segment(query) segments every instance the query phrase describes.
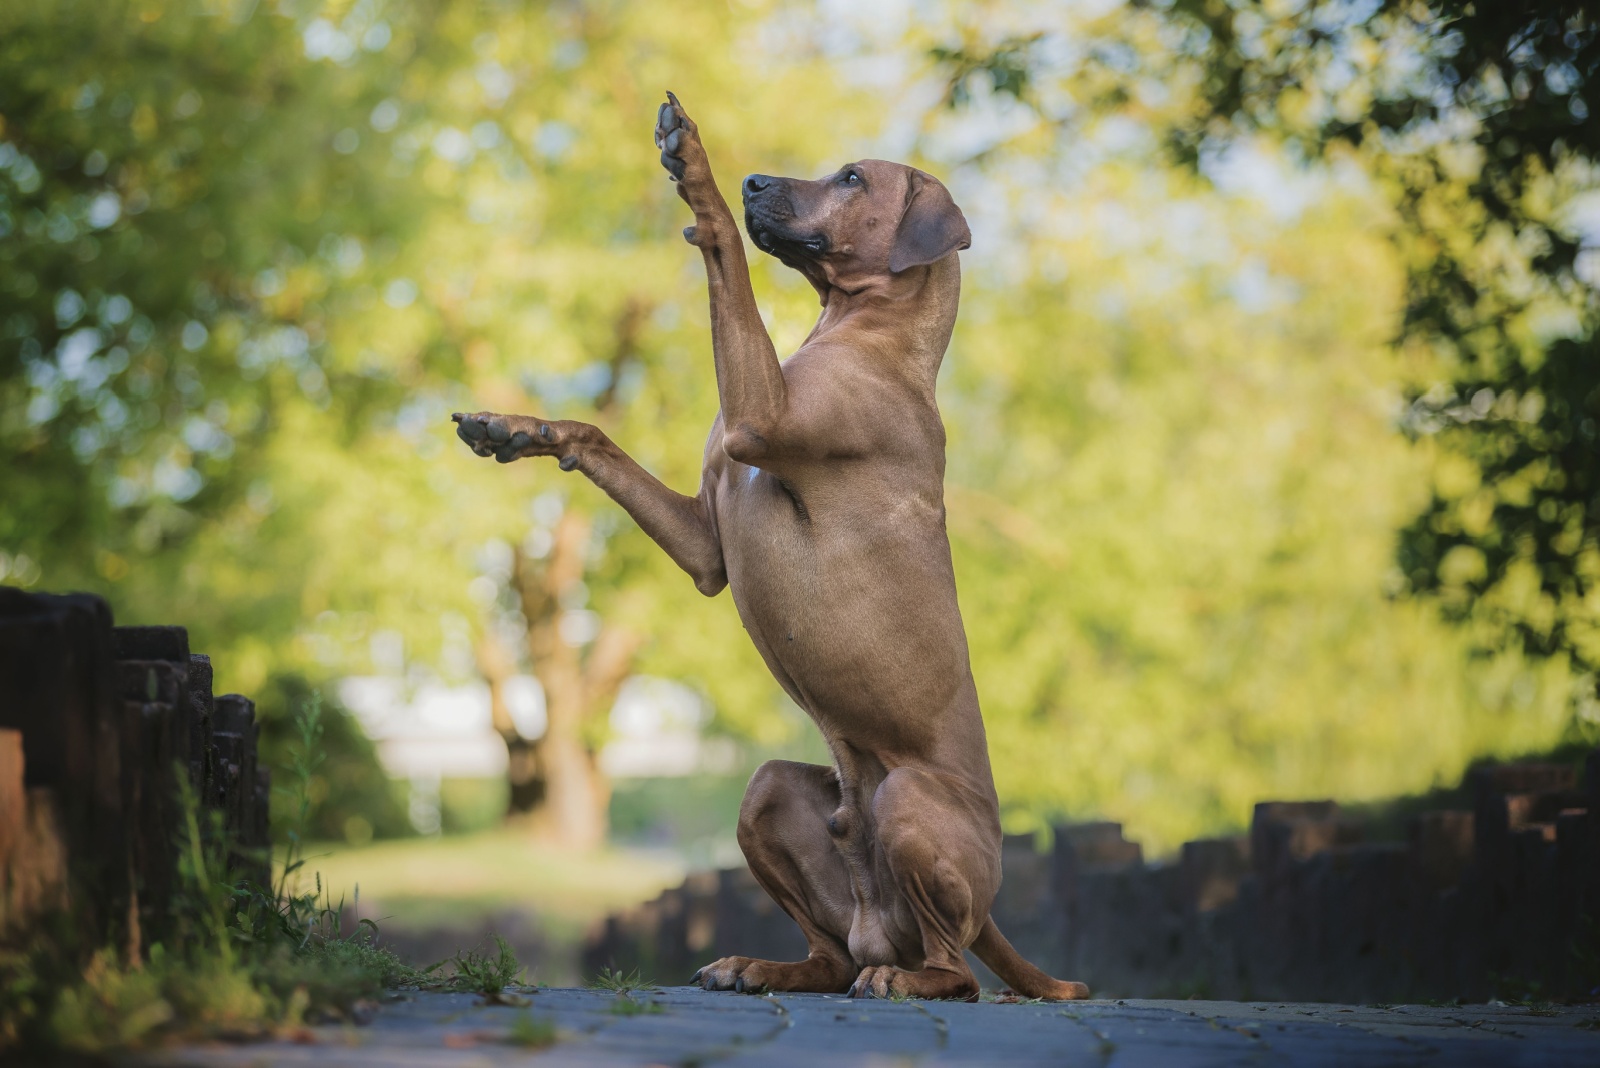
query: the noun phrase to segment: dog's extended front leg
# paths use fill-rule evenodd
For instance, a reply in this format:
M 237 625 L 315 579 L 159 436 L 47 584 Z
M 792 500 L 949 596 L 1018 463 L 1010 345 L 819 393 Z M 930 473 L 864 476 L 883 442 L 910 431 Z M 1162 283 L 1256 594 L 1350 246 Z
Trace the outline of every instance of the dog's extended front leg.
M 768 452 L 781 427 L 785 410 L 785 383 L 772 341 L 759 314 L 751 285 L 747 259 L 734 215 L 716 185 L 695 123 L 689 118 L 673 94 L 668 93 L 668 102 L 660 106 L 654 135 L 664 165 L 677 183 L 678 192 L 695 214 L 695 224 L 684 231 L 685 238 L 702 251 L 707 274 L 714 359 L 724 423 L 724 447 L 732 459 L 756 464 Z
M 562 471 L 579 470 L 626 510 L 636 523 L 692 578 L 700 592 L 711 597 L 728 584 L 719 540 L 705 499 L 676 493 L 650 474 L 595 426 L 580 422 L 484 412 L 454 414 L 459 436 L 480 456 L 492 456 L 502 464 L 532 456 L 558 457 Z

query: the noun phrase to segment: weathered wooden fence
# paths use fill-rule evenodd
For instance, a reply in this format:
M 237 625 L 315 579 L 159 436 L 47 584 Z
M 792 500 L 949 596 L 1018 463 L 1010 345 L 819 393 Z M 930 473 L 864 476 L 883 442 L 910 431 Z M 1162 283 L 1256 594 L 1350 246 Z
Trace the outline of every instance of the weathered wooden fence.
M 1480 768 L 1469 776 L 1472 809 L 1427 812 L 1413 820 L 1405 842 L 1368 842 L 1366 828 L 1329 801 L 1258 804 L 1248 836 L 1188 842 L 1173 861 L 1151 865 L 1113 822 L 1058 827 L 1050 852 L 1038 852 L 1031 837 L 1008 837 L 1004 845 L 1004 882 L 993 910 L 999 925 L 1026 955 L 1055 975 L 1089 982 L 1099 996 L 1174 996 L 1385 1002 L 1501 996 L 1594 996 L 1600 972 L 1600 757 L 1594 753 L 1582 778 L 1565 765 L 1526 763 Z M 703 963 L 733 953 L 782 960 L 802 959 L 807 950 L 798 930 L 742 868 L 699 874 L 647 904 L 610 918 L 586 948 L 585 967 L 637 967 L 662 983 L 682 983 Z M 985 986 L 1000 985 L 980 967 Z
M 210 658 L 191 653 L 183 627 L 115 627 L 107 603 L 91 595 L 44 596 L 0 586 L 0 939 L 26 933 L 30 920 L 65 909 L 90 947 L 114 943 L 135 960 L 171 923 L 178 853 L 186 835 L 187 817 L 182 801 L 186 785 L 203 833 L 230 846 L 235 870 L 264 882 L 268 877 L 268 770 L 257 766 L 257 728 L 253 702 L 236 694 L 213 698 Z

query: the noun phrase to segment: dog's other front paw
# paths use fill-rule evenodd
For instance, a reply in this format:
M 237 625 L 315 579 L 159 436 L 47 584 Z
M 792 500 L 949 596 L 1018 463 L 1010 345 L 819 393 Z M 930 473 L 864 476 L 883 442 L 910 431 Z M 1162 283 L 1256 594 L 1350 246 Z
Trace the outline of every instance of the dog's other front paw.
M 578 463 L 579 433 L 574 429 L 582 425 L 563 421 L 555 422 L 527 416 L 509 415 L 488 412 L 466 413 L 452 413 L 452 419 L 457 423 L 457 434 L 478 456 L 493 456 L 499 463 L 507 463 L 528 456 L 561 456 L 559 465 L 563 471 L 571 471 Z
M 660 161 L 675 182 L 697 179 L 705 170 L 706 156 L 698 136 L 697 126 L 688 116 L 673 93 L 667 92 L 668 101 L 660 106 L 654 131 L 655 144 L 661 150 Z

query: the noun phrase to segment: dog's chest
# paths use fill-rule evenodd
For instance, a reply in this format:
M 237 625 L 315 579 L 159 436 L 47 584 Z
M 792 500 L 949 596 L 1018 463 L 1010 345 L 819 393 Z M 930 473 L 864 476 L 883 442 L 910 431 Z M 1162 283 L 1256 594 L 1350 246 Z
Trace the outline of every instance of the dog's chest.
M 782 686 L 812 714 L 880 715 L 904 701 L 926 701 L 958 683 L 966 669 L 966 648 L 938 503 L 897 494 L 873 494 L 871 484 L 798 496 L 771 473 L 731 463 L 719 485 L 716 513 L 729 587 L 747 631 Z

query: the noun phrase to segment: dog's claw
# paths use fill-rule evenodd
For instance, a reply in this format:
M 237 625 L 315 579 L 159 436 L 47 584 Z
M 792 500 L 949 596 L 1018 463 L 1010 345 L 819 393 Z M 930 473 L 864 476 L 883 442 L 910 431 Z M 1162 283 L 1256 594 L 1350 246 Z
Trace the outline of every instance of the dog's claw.
M 700 984 L 705 969 L 702 967 L 695 972 L 690 981 L 690 984 Z
M 539 428 L 539 434 L 541 438 L 547 442 L 551 442 L 555 439 L 550 426 L 547 424 L 542 424 Z
M 741 976 L 736 979 L 734 986 L 735 993 L 745 993 L 747 988 L 746 982 L 743 976 Z

